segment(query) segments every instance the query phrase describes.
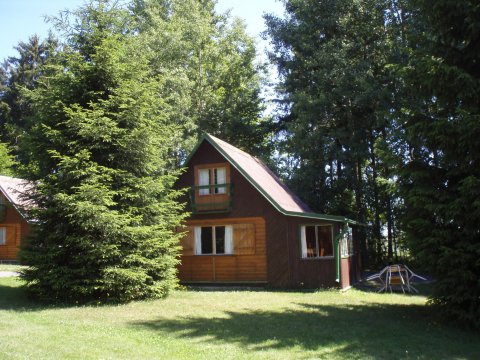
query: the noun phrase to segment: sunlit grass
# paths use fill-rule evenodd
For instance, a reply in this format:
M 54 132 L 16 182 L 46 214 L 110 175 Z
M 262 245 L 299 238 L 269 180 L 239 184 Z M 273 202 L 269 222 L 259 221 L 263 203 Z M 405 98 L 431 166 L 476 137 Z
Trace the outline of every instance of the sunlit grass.
M 20 265 L 4 264 L 0 264 L 0 271 L 9 271 L 18 272 L 25 267 Z
M 20 280 L 13 278 L 0 279 L 0 358 L 17 359 L 50 359 L 54 358 L 71 359 L 305 359 L 313 358 L 346 359 L 476 359 L 480 353 L 479 334 L 459 329 L 439 319 L 434 310 L 425 305 L 426 297 L 398 294 L 379 294 L 354 290 L 345 292 L 331 291 L 309 292 L 229 291 L 177 291 L 165 300 L 137 302 L 118 306 L 86 307 L 63 307 L 41 306 L 27 299 L 22 289 Z

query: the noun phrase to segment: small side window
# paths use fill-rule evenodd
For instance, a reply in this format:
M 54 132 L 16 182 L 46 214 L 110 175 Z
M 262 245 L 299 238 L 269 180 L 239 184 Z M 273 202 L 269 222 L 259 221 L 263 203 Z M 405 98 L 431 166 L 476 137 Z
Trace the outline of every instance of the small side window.
M 6 245 L 6 228 L 4 227 L 0 227 L 0 245 Z
M 329 257 L 333 256 L 333 240 L 332 225 L 313 225 L 311 226 L 301 226 L 301 246 L 302 258 L 316 258 Z

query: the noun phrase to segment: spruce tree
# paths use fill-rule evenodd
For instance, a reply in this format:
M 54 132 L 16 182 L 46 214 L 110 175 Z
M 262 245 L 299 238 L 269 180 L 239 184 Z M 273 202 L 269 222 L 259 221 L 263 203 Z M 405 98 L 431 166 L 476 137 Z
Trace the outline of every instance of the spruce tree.
M 15 164 L 13 157 L 10 153 L 10 149 L 9 149 L 7 144 L 3 143 L 0 142 L 0 175 L 5 175 L 9 176 L 13 175 L 13 167 Z
M 292 187 L 315 210 L 320 212 L 345 215 L 373 226 L 367 228 L 371 233 L 369 238 L 373 240 L 370 247 L 375 256 L 372 261 L 382 261 L 383 246 L 382 227 L 392 227 L 394 202 L 391 194 L 385 185 L 392 180 L 383 161 L 379 158 L 378 148 L 388 132 L 390 111 L 395 95 L 394 79 L 389 70 L 398 36 L 393 32 L 397 24 L 388 17 L 394 12 L 390 1 L 362 0 L 289 0 L 285 2 L 285 17 L 266 16 L 267 32 L 274 48 L 269 57 L 277 67 L 280 77 L 278 89 L 280 107 L 277 131 L 280 139 L 281 159 L 288 160 L 286 174 L 287 180 Z
M 2 140 L 10 142 L 12 146 L 16 146 L 17 139 L 27 132 L 29 127 L 28 118 L 30 114 L 29 103 L 24 97 L 22 92 L 24 89 L 33 90 L 36 86 L 38 81 L 43 75 L 45 69 L 44 65 L 55 51 L 57 46 L 57 41 L 51 33 L 44 42 L 36 35 L 31 36 L 27 42 L 20 41 L 15 49 L 19 55 L 8 57 L 3 63 L 0 70 L 0 136 Z M 14 149 L 17 155 L 18 149 Z
M 128 11 L 109 1 L 98 1 L 57 20 L 56 26 L 67 33 L 63 48 L 48 65 L 50 74 L 41 78 L 39 86 L 29 94 L 33 112 L 30 138 L 24 144 L 30 151 L 29 179 L 35 181 L 31 199 L 36 205 L 31 214 L 38 224 L 29 242 L 22 249 L 22 260 L 30 266 L 22 274 L 30 293 L 49 301 L 86 302 L 126 301 L 144 298 L 165 296 L 176 284 L 176 266 L 178 262 L 178 236 L 174 230 L 182 220 L 182 208 L 176 201 L 178 193 L 171 188 L 179 172 L 172 169 L 171 155 L 177 126 L 171 123 L 171 109 L 167 101 L 169 79 L 159 74 L 152 74 L 149 67 L 151 55 L 146 45 L 132 28 L 132 16 Z
M 408 62 L 402 69 L 404 82 L 410 85 L 410 100 L 401 113 L 404 151 L 400 152 L 402 190 L 406 207 L 404 222 L 412 253 L 420 264 L 437 279 L 430 300 L 451 316 L 473 326 L 480 328 L 480 189 L 480 66 L 479 42 L 480 10 L 477 1 L 437 1 L 433 3 L 422 0 L 409 1 L 413 8 L 413 20 L 409 26 Z

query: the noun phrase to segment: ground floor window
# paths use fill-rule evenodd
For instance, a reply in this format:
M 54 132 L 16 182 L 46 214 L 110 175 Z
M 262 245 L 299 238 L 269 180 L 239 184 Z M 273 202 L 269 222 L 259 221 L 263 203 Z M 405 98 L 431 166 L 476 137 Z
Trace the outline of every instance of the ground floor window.
M 6 245 L 6 228 L 4 227 L 0 227 L 0 245 Z
M 240 224 L 225 224 L 202 226 L 188 226 L 187 231 L 181 242 L 183 255 L 227 255 L 231 254 L 240 255 L 255 255 L 255 225 L 252 223 L 242 223 Z
M 203 254 L 233 254 L 233 231 L 232 226 L 226 225 L 228 226 L 209 226 L 195 227 L 195 253 L 198 255 Z
M 305 225 L 301 227 L 301 246 L 302 258 L 312 258 L 329 257 L 333 256 L 333 229 L 331 225 Z

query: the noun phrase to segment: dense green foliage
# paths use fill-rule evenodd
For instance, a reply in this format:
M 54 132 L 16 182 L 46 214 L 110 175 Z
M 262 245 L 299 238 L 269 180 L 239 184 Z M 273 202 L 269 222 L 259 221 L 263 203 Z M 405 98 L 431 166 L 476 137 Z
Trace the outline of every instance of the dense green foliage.
M 28 42 L 21 42 L 14 48 L 18 51 L 18 56 L 12 56 L 5 60 L 0 68 L 0 141 L 9 142 L 14 149 L 14 153 L 22 159 L 24 157 L 19 154 L 18 143 L 23 135 L 28 132 L 29 126 L 28 117 L 31 115 L 30 104 L 23 96 L 23 91 L 27 90 L 31 90 L 36 87 L 38 79 L 42 76 L 45 69 L 42 65 L 45 64 L 48 59 L 55 50 L 57 46 L 57 42 L 51 34 L 45 41 L 41 41 L 37 35 L 31 36 Z
M 246 32 L 245 25 L 238 19 L 233 19 L 227 14 L 218 14 L 215 10 L 215 1 L 181 0 L 164 1 L 156 0 L 135 0 L 134 12 L 138 15 L 140 31 L 148 37 L 148 43 L 156 54 L 151 65 L 156 72 L 171 72 L 175 77 L 175 81 L 172 85 L 176 91 L 179 108 L 183 110 L 177 120 L 183 123 L 185 131 L 182 137 L 184 150 L 190 151 L 200 135 L 204 132 L 217 136 L 245 150 L 257 155 L 269 156 L 269 146 L 267 141 L 270 129 L 268 118 L 261 118 L 264 107 L 260 94 L 263 69 L 256 61 L 256 51 L 254 41 Z
M 3 143 L 0 142 L 0 175 L 5 175 L 9 176 L 13 175 L 13 167 L 15 163 L 12 155 L 11 155 L 7 144 Z
M 396 25 L 388 14 L 390 2 L 373 0 L 367 1 L 301 1 L 285 1 L 287 15 L 285 19 L 267 15 L 268 34 L 271 38 L 274 48 L 269 58 L 277 65 L 281 79 L 279 90 L 284 110 L 279 119 L 278 129 L 287 166 L 283 166 L 288 181 L 298 194 L 305 199 L 315 211 L 345 215 L 364 223 L 372 224 L 370 231 L 372 263 L 379 261 L 388 250 L 388 258 L 393 259 L 393 229 L 398 226 L 395 221 L 395 208 L 398 203 L 394 197 L 395 187 L 392 183 L 392 175 L 382 159 L 382 151 L 388 131 L 389 114 L 394 98 L 394 80 L 389 68 L 397 44 Z M 383 249 L 382 227 L 388 229 L 388 249 Z
M 32 112 L 32 125 L 28 140 L 22 144 L 30 150 L 28 178 L 36 181 L 32 198 L 38 206 L 31 213 L 39 224 L 33 236 L 23 247 L 22 258 L 30 267 L 22 273 L 29 291 L 45 300 L 76 302 L 93 301 L 125 301 L 141 298 L 165 296 L 175 285 L 179 235 L 174 231 L 183 219 L 181 206 L 176 202 L 177 192 L 171 189 L 178 172 L 172 169 L 171 152 L 177 127 L 171 120 L 172 113 L 168 101 L 168 78 L 152 73 L 149 66 L 150 54 L 141 39 L 131 31 L 131 17 L 129 12 L 103 0 L 93 5 L 84 7 L 57 22 L 57 26 L 69 33 L 63 48 L 48 63 L 49 75 L 39 79 L 37 87 L 28 94 Z
M 439 305 L 449 314 L 468 323 L 480 328 L 480 94 L 480 32 L 480 9 L 477 1 L 438 1 L 434 3 L 423 1 L 412 1 L 416 12 L 410 27 L 409 40 L 409 63 L 401 69 L 406 83 L 413 85 L 409 87 L 411 101 L 405 107 L 399 117 L 402 121 L 404 142 L 409 151 L 398 159 L 405 165 L 401 172 L 402 192 L 406 206 L 405 229 L 413 255 L 438 279 L 431 301 Z
M 286 18 L 267 16 L 268 33 L 274 46 L 271 57 L 281 76 L 279 90 L 282 106 L 277 130 L 280 135 L 286 178 L 310 204 L 316 210 L 347 215 L 371 225 L 369 249 L 371 263 L 394 260 L 396 239 L 407 237 L 412 257 L 438 279 L 431 301 L 464 322 L 480 327 L 480 247 L 479 228 L 480 218 L 479 191 L 480 174 L 479 51 L 479 8 L 476 2 L 427 1 L 331 0 L 313 1 L 285 0 Z
M 0 69 L 0 134 L 20 163 L 19 170 L 21 175 L 35 182 L 36 193 L 31 198 L 38 206 L 31 215 L 39 222 L 33 237 L 22 253 L 23 260 L 32 266 L 24 275 L 32 292 L 45 299 L 86 301 L 95 300 L 125 301 L 135 298 L 165 295 L 174 285 L 178 235 L 173 232 L 185 216 L 176 200 L 177 193 L 171 189 L 178 174 L 177 167 L 193 147 L 201 132 L 209 132 L 258 155 L 267 156 L 269 151 L 267 122 L 262 118 L 263 104 L 260 94 L 263 69 L 256 62 L 255 44 L 240 20 L 215 13 L 215 1 L 177 0 L 172 1 L 140 0 L 120 4 L 106 0 L 98 0 L 74 12 L 67 11 L 51 19 L 62 37 L 57 40 L 51 36 L 43 42 L 35 35 L 17 46 L 18 56 L 8 58 Z M 2 152 L 3 167 L 7 169 L 7 154 Z

